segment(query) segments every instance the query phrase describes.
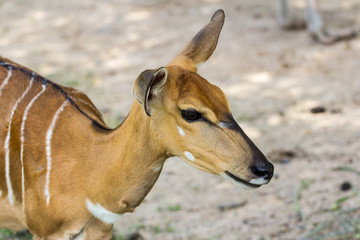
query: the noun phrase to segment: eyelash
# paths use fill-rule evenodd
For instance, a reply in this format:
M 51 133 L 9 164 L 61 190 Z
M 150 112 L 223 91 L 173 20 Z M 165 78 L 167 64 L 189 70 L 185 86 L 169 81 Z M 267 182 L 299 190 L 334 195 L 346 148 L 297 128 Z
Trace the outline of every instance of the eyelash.
M 204 119 L 201 113 L 198 112 L 194 109 L 188 109 L 186 110 L 181 110 L 181 112 L 182 118 L 189 122 L 193 122 L 198 121 Z

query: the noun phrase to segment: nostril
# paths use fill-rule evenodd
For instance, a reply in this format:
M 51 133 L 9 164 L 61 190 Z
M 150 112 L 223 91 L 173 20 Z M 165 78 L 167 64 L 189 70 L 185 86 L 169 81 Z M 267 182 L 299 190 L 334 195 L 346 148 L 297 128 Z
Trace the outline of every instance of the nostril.
M 272 178 L 273 172 L 273 167 L 272 165 L 266 166 L 268 165 L 265 165 L 261 167 L 257 167 L 255 166 L 251 167 L 251 171 L 254 172 L 252 173 L 258 177 L 261 177 L 265 179 L 266 180 L 270 180 Z
M 259 177 L 263 177 L 267 175 L 268 175 L 268 171 L 265 169 L 264 168 L 252 167 L 251 170 L 255 175 Z

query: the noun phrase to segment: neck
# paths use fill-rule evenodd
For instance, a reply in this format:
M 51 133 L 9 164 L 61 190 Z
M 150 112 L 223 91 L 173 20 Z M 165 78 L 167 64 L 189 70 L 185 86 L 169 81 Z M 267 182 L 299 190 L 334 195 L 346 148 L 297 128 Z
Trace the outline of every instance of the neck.
M 96 150 L 96 155 L 94 167 L 90 183 L 90 201 L 98 203 L 113 212 L 120 213 L 131 211 L 140 204 L 147 194 L 151 189 L 158 178 L 164 162 L 167 159 L 165 151 L 157 137 L 149 117 L 145 113 L 142 106 L 137 102 L 135 102 L 128 116 L 121 126 L 108 136 L 95 146 Z

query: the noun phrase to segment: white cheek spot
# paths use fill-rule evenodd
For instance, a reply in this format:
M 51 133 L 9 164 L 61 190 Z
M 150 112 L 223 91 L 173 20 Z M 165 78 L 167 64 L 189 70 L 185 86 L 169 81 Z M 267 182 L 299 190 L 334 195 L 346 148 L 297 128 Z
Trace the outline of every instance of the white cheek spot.
M 179 126 L 177 126 L 177 128 L 179 132 L 180 135 L 184 137 L 185 135 L 185 133 L 183 129 Z
M 95 204 L 93 203 L 88 199 L 86 199 L 86 204 L 87 208 L 89 211 L 91 213 L 97 218 L 102 221 L 109 224 L 113 224 L 114 223 L 120 219 L 122 215 L 111 212 L 106 209 L 98 203 Z
M 191 161 L 194 161 L 196 159 L 194 157 L 190 152 L 186 151 L 184 153 L 187 159 Z

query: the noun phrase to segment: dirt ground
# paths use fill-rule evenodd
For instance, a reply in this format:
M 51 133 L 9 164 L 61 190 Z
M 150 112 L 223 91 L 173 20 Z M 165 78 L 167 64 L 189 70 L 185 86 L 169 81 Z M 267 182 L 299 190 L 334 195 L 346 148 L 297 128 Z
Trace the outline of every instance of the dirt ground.
M 360 175 L 353 172 L 360 169 L 360 39 L 324 46 L 313 41 L 305 31 L 284 31 L 277 26 L 274 0 L 196 0 L 192 1 L 146 0 L 115 0 L 97 1 L 93 0 L 61 1 L 35 0 L 0 0 L 0 55 L 29 67 L 52 80 L 84 91 L 92 99 L 112 127 L 118 125 L 127 114 L 133 102 L 132 84 L 141 71 L 162 66 L 172 59 L 203 25 L 209 21 L 212 14 L 220 7 L 226 11 L 226 20 L 217 49 L 208 62 L 200 69 L 199 74 L 223 89 L 229 99 L 233 114 L 244 130 L 275 165 L 275 176 L 271 183 L 254 191 L 242 190 L 220 177 L 201 172 L 189 166 L 177 158 L 169 159 L 157 183 L 140 207 L 133 214 L 125 214 L 115 227 L 119 238 L 138 231 L 145 239 L 156 240 L 238 239 L 245 240 L 276 239 L 344 239 L 331 237 L 332 232 L 341 232 L 347 219 L 351 219 L 355 229 L 348 239 L 355 239 L 360 232 L 360 210 L 352 209 L 360 206 Z M 355 0 L 323 1 L 327 22 L 334 27 L 360 27 L 360 2 Z M 315 107 L 324 107 L 325 112 L 314 114 L 309 111 Z M 343 166 L 348 167 L 338 171 L 333 170 Z M 347 183 L 353 188 L 345 191 Z

